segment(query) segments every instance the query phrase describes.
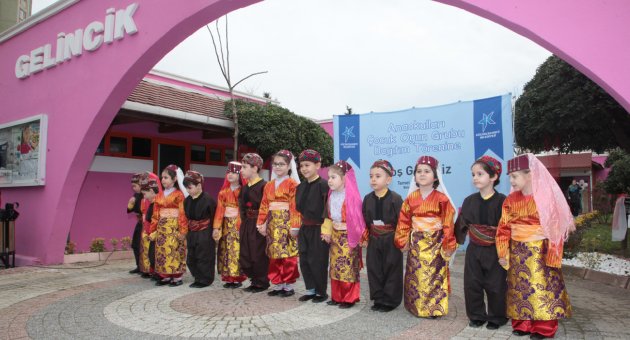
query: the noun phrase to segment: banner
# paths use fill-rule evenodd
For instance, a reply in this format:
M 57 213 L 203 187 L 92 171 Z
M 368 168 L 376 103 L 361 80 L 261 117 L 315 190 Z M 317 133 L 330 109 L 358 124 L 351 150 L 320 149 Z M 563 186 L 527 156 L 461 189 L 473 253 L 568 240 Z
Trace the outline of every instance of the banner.
M 360 191 L 363 196 L 371 191 L 369 184 L 369 171 L 373 162 L 378 159 L 385 159 L 391 162 L 397 172 L 389 188 L 405 197 L 410 185 L 416 185 L 412 177 L 415 164 L 420 155 L 430 155 L 438 159 L 444 182 L 455 204 L 460 207 L 465 197 L 477 191 L 472 184 L 470 168 L 473 162 L 482 155 L 489 155 L 503 162 L 503 169 L 507 168 L 507 160 L 513 157 L 513 144 L 511 94 L 501 96 L 426 108 L 414 108 L 397 112 L 339 115 L 334 116 L 334 133 L 335 161 L 341 159 L 349 161 L 355 167 Z M 504 171 L 497 190 L 506 194 L 509 193 L 509 180 Z

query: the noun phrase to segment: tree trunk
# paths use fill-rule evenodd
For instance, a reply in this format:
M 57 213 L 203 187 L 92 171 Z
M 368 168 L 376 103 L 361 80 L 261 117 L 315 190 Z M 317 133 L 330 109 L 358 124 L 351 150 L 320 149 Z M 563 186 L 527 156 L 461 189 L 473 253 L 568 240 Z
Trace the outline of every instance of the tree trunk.
M 237 108 L 232 91 L 234 90 L 230 89 L 231 104 L 231 108 L 233 117 L 234 129 L 234 133 L 233 137 L 234 143 L 233 149 L 234 147 L 233 159 L 234 161 L 238 161 L 238 136 L 239 132 L 238 125 L 238 115 Z

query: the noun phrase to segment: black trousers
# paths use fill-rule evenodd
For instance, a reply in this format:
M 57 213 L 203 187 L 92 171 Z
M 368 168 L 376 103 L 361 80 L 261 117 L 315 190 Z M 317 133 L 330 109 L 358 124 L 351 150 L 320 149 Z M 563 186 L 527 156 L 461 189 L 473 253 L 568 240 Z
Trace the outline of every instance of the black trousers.
M 507 323 L 506 312 L 507 271 L 499 265 L 497 252 L 495 246 L 480 246 L 471 242 L 468 246 L 466 250 L 464 274 L 464 284 L 465 302 L 467 315 L 470 320 L 486 321 L 501 325 Z M 488 302 L 487 311 L 484 300 L 484 291 Z
M 136 264 L 136 268 L 139 268 L 141 242 L 142 226 L 143 226 L 142 222 L 137 222 L 135 226 L 132 238 L 131 248 L 132 248 Z
M 212 228 L 208 228 L 200 231 L 189 231 L 187 235 L 187 265 L 196 282 L 209 285 L 213 283 L 215 275 L 216 257 L 216 245 L 214 240 L 212 237 Z
M 240 252 L 239 263 L 244 274 L 250 278 L 252 285 L 265 288 L 268 288 L 270 285 L 268 277 L 269 259 L 266 253 L 266 237 L 261 235 L 256 228 L 256 220 L 248 218 L 241 225 L 239 233 L 240 239 Z
M 155 241 L 150 241 L 149 248 L 149 253 L 148 255 L 149 257 L 150 266 L 153 270 L 155 267 Z
M 321 225 L 313 225 L 309 226 L 303 225 L 300 229 L 298 236 L 299 260 L 301 273 L 305 283 L 306 290 L 314 289 L 316 294 L 322 296 L 327 295 L 329 251 L 330 245 L 321 239 Z
M 370 298 L 374 303 L 396 308 L 401 303 L 403 295 L 403 254 L 399 249 L 394 246 L 394 231 L 380 236 L 370 236 L 368 244 L 366 257 L 370 294 Z

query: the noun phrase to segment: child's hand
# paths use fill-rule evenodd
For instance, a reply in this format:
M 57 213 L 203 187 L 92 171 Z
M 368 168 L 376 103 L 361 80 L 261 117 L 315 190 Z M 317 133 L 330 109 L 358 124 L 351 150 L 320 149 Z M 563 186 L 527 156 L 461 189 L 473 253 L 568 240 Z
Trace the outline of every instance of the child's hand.
M 368 246 L 368 241 L 366 240 L 360 242 L 360 247 L 363 247 L 364 248 Z
M 331 240 L 331 235 L 321 234 L 321 239 L 327 243 L 330 244 Z
M 266 236 L 267 235 L 266 230 L 267 228 L 266 224 L 261 224 L 263 225 L 257 225 L 257 229 L 260 234 L 264 236 Z
M 156 232 L 152 232 L 154 233 L 149 234 L 149 237 L 150 241 L 155 241 L 156 239 Z
M 133 207 L 135 205 L 135 201 L 136 201 L 135 197 L 131 197 L 129 200 L 128 205 L 129 207 Z
M 212 237 L 215 241 L 219 241 L 221 237 L 221 233 L 220 229 L 213 229 Z
M 410 249 L 408 242 L 401 250 L 402 252 L 406 252 L 409 251 L 409 247 Z
M 443 250 L 442 253 L 443 256 L 441 256 L 445 259 L 450 259 L 453 254 L 454 254 L 454 250 Z
M 298 237 L 299 229 L 291 229 L 290 232 L 290 236 L 295 239 L 296 238 Z
M 179 241 L 183 241 L 185 239 L 186 235 L 186 234 L 180 232 L 177 234 L 177 238 Z
M 507 259 L 503 258 L 501 258 L 499 259 L 499 263 L 502 267 L 506 267 L 508 264 Z

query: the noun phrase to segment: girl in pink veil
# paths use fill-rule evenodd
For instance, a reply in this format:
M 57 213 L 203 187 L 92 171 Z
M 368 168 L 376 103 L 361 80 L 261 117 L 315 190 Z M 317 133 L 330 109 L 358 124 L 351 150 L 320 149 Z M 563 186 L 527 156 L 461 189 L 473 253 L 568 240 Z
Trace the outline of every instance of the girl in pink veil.
M 362 203 L 354 171 L 350 164 L 342 160 L 329 167 L 328 173 L 329 177 L 328 183 L 330 188 L 327 206 L 328 216 L 321 228 L 322 238 L 330 244 L 330 259 L 331 299 L 327 304 L 332 306 L 337 305 L 343 309 L 351 307 L 360 300 L 360 291 L 359 272 L 362 267 L 361 248 L 359 244 L 365 228 L 365 223 L 362 213 Z
M 544 165 L 533 154 L 525 154 L 508 161 L 508 170 L 512 191 L 503 203 L 501 219 L 497 230 L 496 243 L 499 262 L 507 271 L 507 317 L 512 319 L 513 334 L 520 336 L 527 335 L 534 339 L 550 338 L 555 336 L 558 326 L 558 319 L 571 317 L 572 311 L 561 268 L 563 244 L 569 233 L 575 229 L 572 215 L 563 193 Z

